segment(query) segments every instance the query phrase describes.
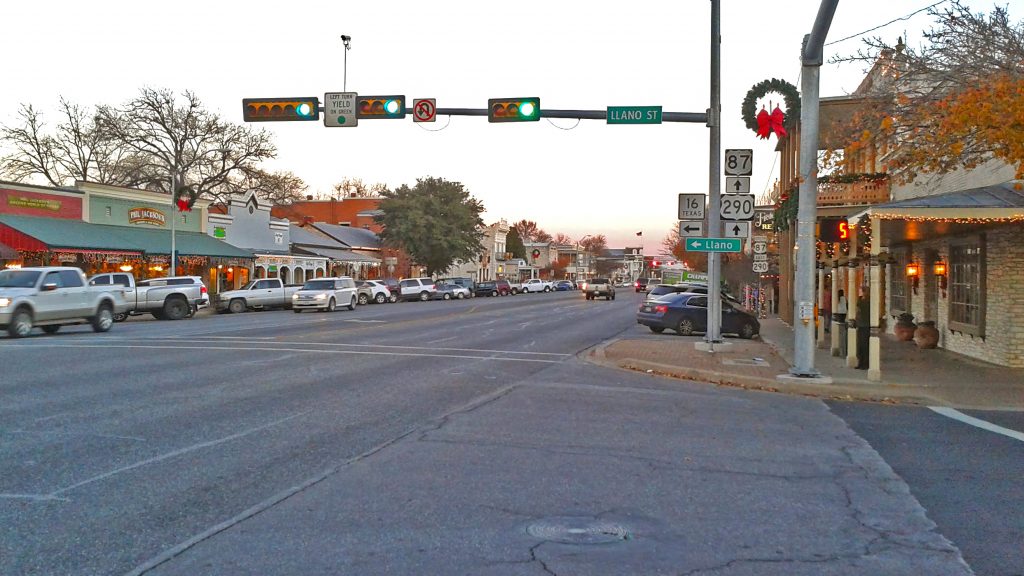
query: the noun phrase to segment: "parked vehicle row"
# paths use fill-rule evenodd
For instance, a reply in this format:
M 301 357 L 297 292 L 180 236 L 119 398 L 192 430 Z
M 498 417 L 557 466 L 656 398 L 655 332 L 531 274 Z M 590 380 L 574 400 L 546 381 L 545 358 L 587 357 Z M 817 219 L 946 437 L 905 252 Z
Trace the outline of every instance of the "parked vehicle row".
M 150 314 L 157 319 L 179 320 L 190 316 L 209 304 L 208 290 L 200 277 L 192 276 L 169 277 L 137 281 L 131 273 L 119 272 L 98 274 L 89 279 L 89 286 L 104 286 L 116 291 L 120 291 L 125 301 L 125 311 L 115 314 L 114 320 L 118 322 L 126 320 L 130 315 Z

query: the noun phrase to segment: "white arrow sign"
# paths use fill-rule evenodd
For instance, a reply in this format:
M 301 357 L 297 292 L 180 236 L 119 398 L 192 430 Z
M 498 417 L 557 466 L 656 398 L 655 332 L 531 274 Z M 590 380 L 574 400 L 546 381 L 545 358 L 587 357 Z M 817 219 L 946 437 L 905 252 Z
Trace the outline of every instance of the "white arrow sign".
M 749 236 L 750 230 L 750 222 L 744 221 L 739 221 L 735 222 L 723 222 L 723 237 L 730 238 L 740 238 L 745 239 Z
M 679 237 L 699 237 L 704 236 L 704 232 L 703 221 L 679 221 Z
M 725 192 L 732 194 L 750 194 L 750 177 L 745 177 L 739 176 L 737 177 L 725 177 Z

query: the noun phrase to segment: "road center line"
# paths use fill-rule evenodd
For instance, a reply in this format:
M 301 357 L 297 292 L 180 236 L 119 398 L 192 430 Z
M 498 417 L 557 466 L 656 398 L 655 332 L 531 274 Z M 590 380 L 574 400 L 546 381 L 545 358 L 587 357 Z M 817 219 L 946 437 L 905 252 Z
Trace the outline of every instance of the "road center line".
M 1010 429 L 970 416 L 952 408 L 942 407 L 928 407 L 933 411 L 939 414 L 961 422 L 973 426 L 1020 441 L 1024 442 L 1024 433 Z

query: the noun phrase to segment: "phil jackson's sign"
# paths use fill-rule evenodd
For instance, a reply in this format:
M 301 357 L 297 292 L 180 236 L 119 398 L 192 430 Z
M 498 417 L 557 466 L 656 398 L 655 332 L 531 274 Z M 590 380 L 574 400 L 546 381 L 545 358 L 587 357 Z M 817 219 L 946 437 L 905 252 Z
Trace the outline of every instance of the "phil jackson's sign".
M 163 212 L 155 209 L 142 207 L 131 208 L 128 212 L 128 220 L 130 224 L 149 224 L 159 226 L 165 226 L 165 216 Z

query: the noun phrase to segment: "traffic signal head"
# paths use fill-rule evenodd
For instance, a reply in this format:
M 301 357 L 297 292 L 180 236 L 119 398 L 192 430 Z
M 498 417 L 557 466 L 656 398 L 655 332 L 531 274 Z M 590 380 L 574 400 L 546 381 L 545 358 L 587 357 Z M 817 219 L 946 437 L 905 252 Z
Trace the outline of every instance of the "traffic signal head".
M 528 98 L 500 98 L 488 100 L 488 122 L 513 122 L 538 121 L 540 117 L 540 107 L 539 98 L 535 97 Z
M 357 106 L 357 117 L 360 119 L 381 119 L 404 118 L 406 114 L 404 105 L 405 99 L 404 95 L 392 95 L 390 96 L 359 96 Z
M 298 97 L 294 98 L 255 98 L 243 99 L 243 119 L 247 122 L 287 121 L 314 121 L 319 120 L 319 101 L 317 97 Z
M 852 233 L 852 229 L 849 225 L 847 218 L 824 218 L 819 221 L 819 241 L 828 243 L 832 243 L 849 241 Z

